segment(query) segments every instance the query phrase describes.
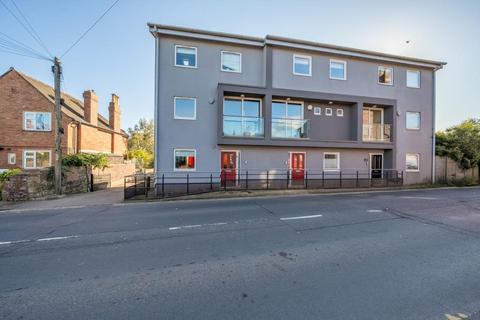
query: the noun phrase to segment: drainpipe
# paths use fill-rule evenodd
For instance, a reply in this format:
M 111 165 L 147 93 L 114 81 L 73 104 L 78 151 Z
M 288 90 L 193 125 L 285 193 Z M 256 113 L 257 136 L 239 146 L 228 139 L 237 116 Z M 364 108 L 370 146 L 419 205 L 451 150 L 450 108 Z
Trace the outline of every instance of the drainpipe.
M 160 101 L 159 100 L 159 67 L 159 46 L 160 44 L 159 39 L 159 35 L 155 35 L 155 75 L 154 84 L 155 88 L 154 89 L 154 180 L 155 186 L 157 181 L 157 175 L 159 171 L 159 147 L 158 145 L 159 141 L 158 137 L 159 131 L 158 126 L 159 128 L 159 121 L 158 117 L 159 113 L 158 110 Z
M 432 184 L 436 184 L 436 163 L 435 165 L 436 156 L 435 152 L 436 148 L 436 139 L 435 135 L 436 131 L 436 71 L 437 71 L 443 68 L 443 66 L 441 65 L 433 69 L 432 80 L 433 85 L 432 96 L 433 105 L 432 116 L 432 171 L 432 176 L 431 180 Z

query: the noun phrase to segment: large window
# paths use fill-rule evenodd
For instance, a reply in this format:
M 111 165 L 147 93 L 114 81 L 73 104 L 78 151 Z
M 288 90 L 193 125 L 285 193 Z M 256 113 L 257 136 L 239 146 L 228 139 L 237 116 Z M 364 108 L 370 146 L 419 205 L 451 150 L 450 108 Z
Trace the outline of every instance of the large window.
M 191 120 L 195 120 L 196 118 L 196 99 L 194 98 L 180 97 L 174 97 L 174 118 L 176 119 Z
M 331 59 L 330 62 L 330 79 L 339 80 L 346 80 L 347 76 L 346 75 L 346 61 L 336 60 Z
M 176 45 L 175 48 L 175 66 L 191 68 L 196 68 L 197 66 L 197 49 L 196 47 L 192 47 Z
M 323 169 L 326 171 L 336 171 L 340 170 L 340 154 L 335 152 L 336 153 L 324 153 L 324 158 Z
M 420 155 L 418 154 L 406 154 L 406 171 L 411 172 L 418 172 L 419 170 L 419 161 Z
M 420 71 L 408 70 L 406 72 L 406 83 L 407 87 L 412 88 L 420 88 Z
M 226 72 L 230 72 L 241 73 L 242 59 L 242 57 L 241 53 L 232 52 L 226 51 L 221 51 L 221 70 Z
M 421 116 L 420 112 L 406 112 L 406 128 L 412 130 L 420 130 L 421 126 Z
M 51 131 L 51 113 L 47 112 L 25 112 L 24 115 L 24 129 L 30 131 Z
M 309 56 L 298 55 L 294 55 L 293 58 L 293 73 L 296 75 L 307 76 L 311 76 L 312 72 L 312 58 Z
M 261 116 L 261 99 L 257 98 L 231 97 L 225 97 L 223 111 L 223 134 L 226 136 L 235 136 L 258 137 L 263 136 L 263 119 Z
M 43 168 L 51 166 L 51 153 L 50 151 L 28 150 L 24 152 L 24 168 L 27 169 L 32 169 Z
M 307 120 L 303 120 L 304 116 L 304 107 L 303 102 L 283 101 L 272 101 L 272 137 L 277 138 L 306 138 L 308 134 L 308 126 L 309 122 Z
M 379 66 L 378 69 L 378 82 L 379 84 L 388 85 L 393 85 L 393 68 L 391 67 L 387 67 Z
M 174 171 L 195 171 L 196 167 L 196 150 L 192 149 L 175 149 L 174 152 Z

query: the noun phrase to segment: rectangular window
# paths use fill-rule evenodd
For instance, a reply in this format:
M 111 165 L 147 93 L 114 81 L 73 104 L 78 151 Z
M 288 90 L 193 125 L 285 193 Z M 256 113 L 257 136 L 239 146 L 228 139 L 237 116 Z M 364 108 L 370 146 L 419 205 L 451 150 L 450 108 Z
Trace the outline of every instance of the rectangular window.
M 418 172 L 419 170 L 419 154 L 406 154 L 406 171 L 409 172 Z
M 263 136 L 263 119 L 261 116 L 261 99 L 255 98 L 231 97 L 225 97 L 223 107 L 223 132 L 224 136 L 235 136 L 258 137 Z
M 196 118 L 196 99 L 194 98 L 180 97 L 174 97 L 174 118 L 176 119 L 189 120 L 195 120 Z
M 49 112 L 25 112 L 24 115 L 24 130 L 33 131 L 51 131 L 51 113 Z
M 406 83 L 407 87 L 412 88 L 420 88 L 420 71 L 408 70 L 406 72 Z
M 195 171 L 196 167 L 196 150 L 192 149 L 175 149 L 174 152 L 174 171 Z
M 378 82 L 379 84 L 388 85 L 393 85 L 393 68 L 391 67 L 387 67 L 379 66 L 378 69 Z
M 326 171 L 335 171 L 340 170 L 340 154 L 338 153 L 324 153 L 324 158 L 323 169 Z
M 51 166 L 51 152 L 49 151 L 27 150 L 29 151 L 24 151 L 24 168 L 27 169 L 34 169 L 43 168 Z
M 321 107 L 314 107 L 314 115 L 321 115 Z
M 16 163 L 16 154 L 14 153 L 8 153 L 8 164 L 11 165 L 15 165 Z
M 293 74 L 297 75 L 306 76 L 311 76 L 312 59 L 310 56 L 294 55 L 293 58 Z
M 225 51 L 221 51 L 221 70 L 227 72 L 241 73 L 242 57 L 241 53 L 231 52 Z
M 336 113 L 338 117 L 343 117 L 344 115 L 344 110 L 340 108 L 338 109 L 336 109 Z
M 328 116 L 332 116 L 333 114 L 333 109 L 331 108 L 325 108 L 325 115 Z
M 346 61 L 336 60 L 331 59 L 330 62 L 330 79 L 341 80 L 346 80 L 346 70 L 347 68 Z
M 421 116 L 420 112 L 406 112 L 406 128 L 412 130 L 420 130 L 421 126 Z
M 192 47 L 176 45 L 175 48 L 175 66 L 191 68 L 196 68 L 197 66 L 197 49 L 196 47 Z

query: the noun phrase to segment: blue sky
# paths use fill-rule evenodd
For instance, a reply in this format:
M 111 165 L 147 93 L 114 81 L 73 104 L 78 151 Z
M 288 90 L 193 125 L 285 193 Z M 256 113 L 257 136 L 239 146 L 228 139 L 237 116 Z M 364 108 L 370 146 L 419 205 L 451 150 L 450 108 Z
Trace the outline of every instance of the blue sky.
M 480 117 L 480 106 L 475 97 L 480 88 L 480 67 L 477 61 L 480 56 L 480 0 L 408 1 L 350 1 L 346 0 L 324 1 L 307 1 L 211 0 L 207 1 L 151 0 L 137 1 L 121 0 L 102 20 L 62 61 L 64 66 L 64 90 L 80 99 L 85 89 L 94 89 L 99 96 L 100 112 L 106 116 L 110 93 L 118 93 L 123 111 L 123 128 L 131 126 L 141 117 L 153 118 L 154 44 L 154 40 L 147 30 L 146 23 L 152 22 L 257 36 L 271 34 L 424 58 L 447 61 L 447 67 L 437 73 L 437 128 L 443 129 L 470 117 Z M 114 0 L 42 0 L 15 0 L 50 50 L 58 55 L 64 52 L 94 20 L 112 4 Z M 25 73 L 50 84 L 53 80 L 50 63 L 0 52 L 0 74 L 12 66 Z M 0 5 L 0 30 L 12 37 L 41 50 L 29 36 L 4 8 Z M 11 0 L 1 0 L 12 8 Z

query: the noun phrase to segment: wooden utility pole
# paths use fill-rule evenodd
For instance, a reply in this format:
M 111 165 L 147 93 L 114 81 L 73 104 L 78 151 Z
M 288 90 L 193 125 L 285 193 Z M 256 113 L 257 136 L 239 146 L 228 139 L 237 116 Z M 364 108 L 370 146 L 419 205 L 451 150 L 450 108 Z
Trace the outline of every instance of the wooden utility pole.
M 62 181 L 61 166 L 62 162 L 61 147 L 61 137 L 63 133 L 62 123 L 61 100 L 60 78 L 62 73 L 60 59 L 56 57 L 54 59 L 54 65 L 52 66 L 52 70 L 54 74 L 55 105 L 56 128 L 55 135 L 55 190 L 56 194 L 62 194 Z

